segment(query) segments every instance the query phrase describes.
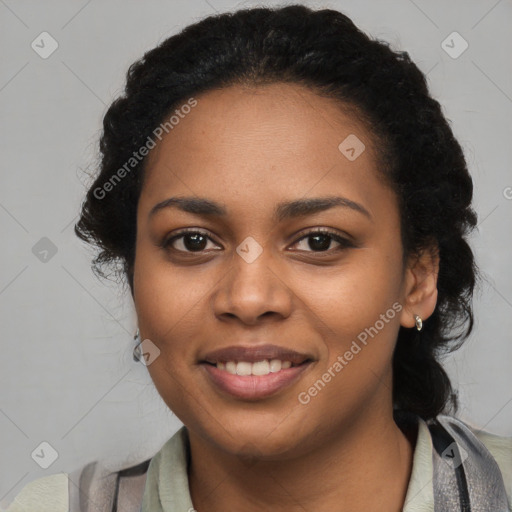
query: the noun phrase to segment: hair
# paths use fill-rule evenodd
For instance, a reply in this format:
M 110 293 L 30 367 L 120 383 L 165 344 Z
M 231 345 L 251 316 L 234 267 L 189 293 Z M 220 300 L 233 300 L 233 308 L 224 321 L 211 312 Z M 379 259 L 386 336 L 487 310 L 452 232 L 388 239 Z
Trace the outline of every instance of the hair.
M 100 147 L 100 170 L 87 192 L 75 230 L 77 236 L 99 249 L 91 265 L 96 274 L 107 278 L 106 268 L 127 279 L 133 295 L 133 268 L 135 255 L 137 206 L 144 175 L 145 157 L 103 194 L 98 193 L 126 163 L 170 113 L 193 95 L 234 85 L 255 86 L 274 83 L 299 84 L 321 95 L 332 98 L 342 107 L 354 109 L 373 135 L 384 175 L 396 193 L 401 217 L 401 236 L 405 256 L 418 255 L 434 247 L 439 257 L 438 300 L 434 313 L 425 321 L 422 332 L 400 327 L 393 359 L 393 410 L 417 414 L 425 420 L 434 419 L 438 414 L 458 410 L 457 395 L 440 361 L 442 356 L 458 348 L 473 329 L 472 297 L 477 275 L 477 267 L 466 237 L 476 224 L 476 215 L 471 206 L 473 186 L 462 150 L 442 112 L 440 104 L 430 96 L 425 77 L 406 52 L 392 50 L 389 44 L 366 35 L 344 14 L 331 9 L 313 10 L 301 4 L 283 7 L 246 9 L 207 17 L 165 40 L 129 67 L 124 93 L 113 102 L 104 116 Z

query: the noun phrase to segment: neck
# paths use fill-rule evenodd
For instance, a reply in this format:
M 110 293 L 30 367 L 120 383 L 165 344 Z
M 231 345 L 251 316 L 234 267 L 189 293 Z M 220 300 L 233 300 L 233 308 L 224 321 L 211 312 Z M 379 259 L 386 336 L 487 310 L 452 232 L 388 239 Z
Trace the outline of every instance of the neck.
M 295 512 L 307 510 L 350 510 L 354 512 L 376 510 L 393 512 L 402 510 L 412 468 L 414 440 L 406 436 L 395 423 L 391 414 L 383 419 L 381 410 L 379 416 L 358 421 L 305 454 L 293 459 L 265 461 L 257 459 L 248 461 L 219 450 L 209 443 L 190 433 L 191 463 L 189 469 L 189 485 L 195 509 L 199 512 L 215 512 L 242 509 L 248 512 L 259 512 L 271 509 L 283 512 Z

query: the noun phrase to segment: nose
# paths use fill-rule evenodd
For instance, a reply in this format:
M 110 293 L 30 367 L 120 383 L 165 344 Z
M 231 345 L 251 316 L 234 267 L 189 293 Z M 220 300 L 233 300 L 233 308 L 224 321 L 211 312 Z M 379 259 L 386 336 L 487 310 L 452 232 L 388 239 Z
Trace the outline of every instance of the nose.
M 284 277 L 275 264 L 269 249 L 264 249 L 260 255 L 252 261 L 234 253 L 228 272 L 220 281 L 217 289 L 213 295 L 213 306 L 215 315 L 222 321 L 238 319 L 242 323 L 249 325 L 255 325 L 265 319 L 284 319 L 291 315 L 293 300 L 293 292 L 285 281 Z

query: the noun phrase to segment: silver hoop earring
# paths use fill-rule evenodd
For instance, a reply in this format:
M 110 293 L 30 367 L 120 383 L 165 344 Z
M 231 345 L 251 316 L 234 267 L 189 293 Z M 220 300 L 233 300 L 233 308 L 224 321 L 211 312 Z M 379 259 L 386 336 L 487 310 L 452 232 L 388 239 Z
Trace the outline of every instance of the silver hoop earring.
M 134 346 L 133 353 L 133 360 L 136 362 L 140 362 L 142 356 L 141 349 L 140 332 L 138 328 L 134 336 L 135 348 Z
M 423 323 L 421 318 L 419 315 L 415 315 L 414 320 L 415 318 L 415 324 L 417 331 L 421 331 L 423 326 Z

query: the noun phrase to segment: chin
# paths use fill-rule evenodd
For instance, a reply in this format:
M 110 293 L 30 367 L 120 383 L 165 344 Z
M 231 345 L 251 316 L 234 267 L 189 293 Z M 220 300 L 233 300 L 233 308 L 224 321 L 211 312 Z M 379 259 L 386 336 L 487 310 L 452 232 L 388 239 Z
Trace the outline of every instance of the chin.
M 256 435 L 247 435 L 248 433 L 241 437 L 235 442 L 231 441 L 228 445 L 222 448 L 232 455 L 244 458 L 262 460 L 284 460 L 297 456 L 297 439 L 289 435 L 272 438 L 268 437 L 266 438 Z
M 297 421 L 292 418 L 293 414 L 275 415 L 262 412 L 254 412 L 250 414 L 239 414 L 227 421 L 227 414 L 221 418 L 217 415 L 217 422 L 208 421 L 200 426 L 201 436 L 214 444 L 220 449 L 232 455 L 261 458 L 269 460 L 285 459 L 297 455 L 297 448 L 302 444 L 298 434 Z M 214 431 L 212 431 L 212 423 L 218 424 Z M 304 427 L 303 418 L 299 423 Z

